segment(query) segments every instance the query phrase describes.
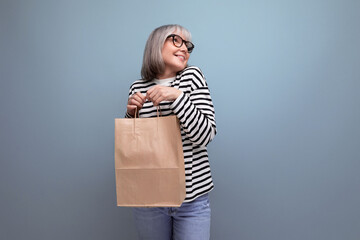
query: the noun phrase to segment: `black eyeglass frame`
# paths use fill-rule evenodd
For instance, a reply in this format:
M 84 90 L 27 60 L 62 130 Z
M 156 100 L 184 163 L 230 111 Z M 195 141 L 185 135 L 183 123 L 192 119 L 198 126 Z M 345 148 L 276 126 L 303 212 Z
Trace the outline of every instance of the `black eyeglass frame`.
M 170 34 L 170 35 L 166 37 L 168 38 L 172 37 L 172 39 L 174 46 L 178 47 L 179 49 L 185 42 L 185 45 L 188 51 L 188 53 L 191 53 L 193 50 L 195 46 L 192 42 L 188 41 L 185 40 L 180 37 L 179 35 L 175 34 Z M 180 45 L 179 46 L 175 44 L 175 37 L 179 37 L 182 41 Z M 190 46 L 187 45 L 190 44 Z

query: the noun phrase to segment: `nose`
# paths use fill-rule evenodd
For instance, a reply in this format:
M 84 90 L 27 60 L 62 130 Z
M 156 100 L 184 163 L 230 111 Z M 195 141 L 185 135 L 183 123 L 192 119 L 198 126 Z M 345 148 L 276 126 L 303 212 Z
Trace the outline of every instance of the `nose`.
M 180 50 L 186 53 L 188 53 L 188 52 L 187 48 L 185 44 L 183 44 L 180 48 Z

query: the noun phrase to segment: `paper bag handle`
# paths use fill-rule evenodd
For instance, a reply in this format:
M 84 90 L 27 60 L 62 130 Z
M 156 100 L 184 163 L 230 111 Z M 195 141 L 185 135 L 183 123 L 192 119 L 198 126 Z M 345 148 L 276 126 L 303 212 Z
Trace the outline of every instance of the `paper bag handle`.
M 133 127 L 134 131 L 134 136 L 135 134 L 135 128 L 136 122 L 136 118 L 139 118 L 139 114 L 137 106 L 135 109 L 134 120 L 134 125 L 133 123 L 134 129 Z M 156 106 L 157 112 L 157 119 L 161 116 L 162 116 L 161 110 L 160 106 Z M 158 125 L 159 125 L 157 120 L 157 128 L 158 130 Z M 159 113 L 160 111 L 160 115 Z
M 163 116 L 162 115 L 160 106 L 156 106 L 157 112 L 157 117 Z M 134 118 L 137 119 L 135 118 L 139 118 L 139 112 L 136 110 L 138 109 L 136 106 L 135 111 Z M 160 115 L 159 113 L 160 111 Z

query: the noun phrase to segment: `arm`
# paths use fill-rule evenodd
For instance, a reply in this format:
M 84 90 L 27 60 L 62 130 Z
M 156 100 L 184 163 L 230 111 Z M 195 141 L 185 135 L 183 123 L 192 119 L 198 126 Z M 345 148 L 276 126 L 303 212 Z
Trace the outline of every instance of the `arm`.
M 189 95 L 183 93 L 172 103 L 170 107 L 174 113 L 179 118 L 182 128 L 191 141 L 196 145 L 205 146 L 213 139 L 216 134 L 216 129 L 215 114 L 213 105 L 208 87 L 202 72 L 197 67 L 190 67 L 183 72 L 181 76 L 186 76 L 187 79 L 191 81 L 191 91 Z

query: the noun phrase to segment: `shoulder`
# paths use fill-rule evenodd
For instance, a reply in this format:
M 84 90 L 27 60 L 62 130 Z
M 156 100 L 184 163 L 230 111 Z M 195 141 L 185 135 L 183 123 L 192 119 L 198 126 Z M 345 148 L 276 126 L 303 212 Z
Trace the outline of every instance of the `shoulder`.
M 187 67 L 183 70 L 180 72 L 179 73 L 180 76 L 183 77 L 181 76 L 191 75 L 195 75 L 199 77 L 204 78 L 204 76 L 200 68 L 196 66 L 189 66 Z
M 179 73 L 178 77 L 182 80 L 190 80 L 195 87 L 197 88 L 206 87 L 207 85 L 204 75 L 199 67 L 195 66 L 189 66 L 187 67 Z

